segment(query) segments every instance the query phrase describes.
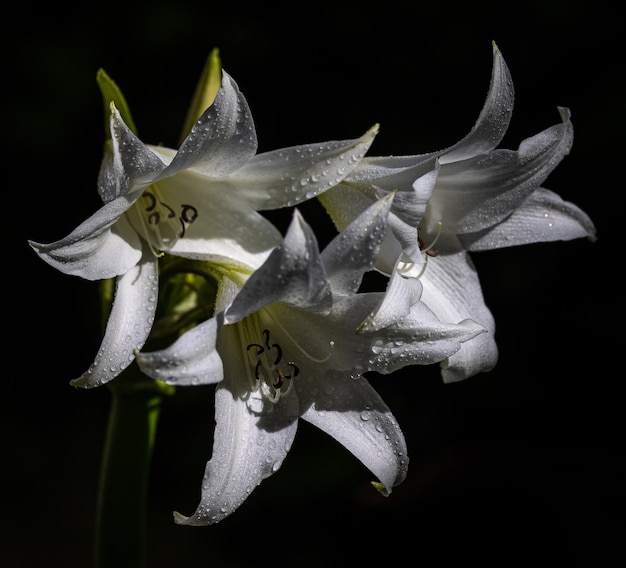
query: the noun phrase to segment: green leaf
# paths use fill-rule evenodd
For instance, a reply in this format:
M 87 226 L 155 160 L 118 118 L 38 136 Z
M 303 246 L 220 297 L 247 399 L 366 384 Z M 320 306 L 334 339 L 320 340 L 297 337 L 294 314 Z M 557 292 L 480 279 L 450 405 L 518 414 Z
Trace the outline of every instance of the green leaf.
M 181 143 L 188 134 L 195 123 L 208 107 L 213 103 L 218 91 L 221 86 L 222 67 L 218 48 L 214 48 L 210 53 L 208 57 L 197 85 L 189 108 L 187 114 L 181 134 Z
M 108 141 L 111 139 L 110 128 L 109 128 L 111 108 L 111 101 L 120 113 L 124 121 L 134 134 L 137 134 L 137 130 L 131 115 L 126 99 L 117 85 L 106 73 L 103 69 L 99 69 L 96 78 L 103 98 L 104 108 L 105 132 L 105 140 Z

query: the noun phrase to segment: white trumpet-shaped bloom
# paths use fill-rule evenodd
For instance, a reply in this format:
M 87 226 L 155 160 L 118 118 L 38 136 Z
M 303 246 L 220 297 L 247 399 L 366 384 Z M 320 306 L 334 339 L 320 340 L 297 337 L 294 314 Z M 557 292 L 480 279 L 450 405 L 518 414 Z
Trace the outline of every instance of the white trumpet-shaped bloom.
M 281 240 L 281 234 L 257 211 L 290 206 L 315 196 L 342 180 L 365 154 L 377 131 L 376 126 L 359 139 L 304 145 L 258 154 L 256 132 L 248 104 L 231 77 L 223 71 L 221 86 L 212 105 L 202 114 L 177 150 L 144 144 L 129 128 L 112 104 L 110 120 L 111 150 L 105 153 L 99 176 L 98 189 L 104 205 L 65 238 L 49 244 L 29 242 L 41 258 L 64 273 L 94 280 L 117 278 L 114 303 L 99 353 L 86 373 L 72 382 L 75 386 L 94 387 L 112 380 L 134 359 L 134 349 L 140 349 L 148 338 L 155 314 L 158 289 L 157 259 L 164 253 L 188 258 L 227 262 L 232 265 L 260 264 Z
M 374 329 L 402 315 L 398 299 L 409 294 L 417 295 L 443 321 L 456 321 L 469 317 L 490 331 L 462 345 L 461 349 L 442 363 L 443 381 L 456 381 L 493 368 L 497 359 L 494 318 L 485 303 L 477 273 L 468 252 L 494 249 L 543 241 L 566 240 L 584 237 L 594 238 L 595 229 L 589 217 L 577 206 L 564 200 L 541 185 L 549 174 L 569 152 L 574 137 L 569 110 L 560 107 L 561 122 L 523 141 L 517 150 L 496 149 L 508 127 L 513 107 L 514 91 L 509 71 L 499 50 L 494 43 L 491 85 L 480 116 L 468 135 L 452 147 L 425 155 L 393 157 L 366 157 L 342 183 L 319 197 L 338 227 L 344 227 L 372 202 L 391 192 L 397 192 L 389 218 L 389 228 L 376 266 L 380 271 L 392 275 L 388 297 L 363 323 L 364 329 Z
M 316 426 L 345 446 L 377 477 L 380 491 L 386 496 L 406 475 L 408 461 L 405 440 L 396 419 L 362 373 L 369 371 L 387 373 L 410 364 L 428 364 L 441 361 L 456 352 L 463 343 L 485 331 L 471 320 L 443 324 L 424 303 L 413 301 L 404 317 L 385 329 L 358 331 L 359 325 L 380 301 L 383 293 L 359 293 L 364 272 L 372 269 L 383 237 L 393 194 L 371 204 L 320 253 L 314 233 L 296 209 L 282 245 L 274 250 L 261 267 L 252 267 L 246 272 L 221 266 L 222 281 L 216 316 L 188 331 L 165 350 L 137 354 L 137 362 L 144 373 L 174 386 L 216 383 L 214 447 L 202 484 L 200 505 L 190 517 L 175 513 L 176 523 L 201 526 L 218 522 L 238 508 L 258 484 L 279 469 L 294 440 L 299 418 Z

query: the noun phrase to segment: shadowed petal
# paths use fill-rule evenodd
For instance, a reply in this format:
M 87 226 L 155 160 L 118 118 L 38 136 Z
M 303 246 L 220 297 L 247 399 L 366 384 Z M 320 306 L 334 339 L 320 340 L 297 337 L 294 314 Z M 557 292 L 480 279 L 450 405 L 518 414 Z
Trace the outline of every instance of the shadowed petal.
M 393 487 L 403 481 L 407 472 L 408 462 L 406 442 L 398 424 L 388 407 L 364 377 L 353 377 L 345 373 L 319 373 L 309 381 L 302 379 L 297 386 L 299 400 L 302 411 L 301 418 L 314 425 L 331 436 L 356 456 L 380 481 L 384 487 L 381 491 L 384 495 L 389 495 Z M 326 393 L 323 397 L 318 396 L 320 392 Z
M 429 223 L 444 221 L 444 231 L 461 233 L 474 232 L 493 226 L 514 211 L 546 178 L 569 152 L 573 141 L 573 129 L 567 109 L 560 108 L 563 123 L 553 126 L 523 141 L 517 151 L 505 150 L 496 150 L 488 154 L 462 162 L 447 165 L 441 168 L 438 183 L 428 210 Z
M 587 214 L 574 204 L 563 200 L 560 196 L 547 189 L 539 188 L 526 199 L 521 206 L 502 222 L 493 227 L 477 233 L 460 235 L 459 238 L 467 250 L 474 251 L 489 250 L 519 245 L 560 240 L 568 240 L 587 237 L 594 241 L 596 232 L 595 226 Z
M 334 294 L 339 295 L 355 294 L 358 290 L 365 272 L 373 267 L 382 241 L 385 234 L 385 226 L 395 193 L 390 193 L 385 197 L 374 202 L 326 246 L 321 256 L 327 276 Z
M 239 168 L 255 154 L 257 147 L 257 137 L 248 103 L 232 77 L 223 71 L 221 88 L 217 93 L 214 103 L 201 115 L 180 147 L 174 158 L 162 175 L 170 176 L 182 170 L 191 168 L 198 172 L 214 178 L 227 176 Z
M 297 308 L 323 312 L 327 312 L 332 304 L 330 287 L 320 257 L 316 238 L 311 228 L 304 220 L 298 210 L 294 210 L 293 218 L 282 245 L 273 250 L 264 264 L 252 274 L 227 312 L 226 322 L 232 323 L 241 319 L 264 306 L 277 301 Z
M 148 376 L 169 384 L 179 386 L 219 383 L 223 378 L 223 366 L 221 358 L 216 349 L 216 339 L 224 317 L 220 314 L 198 325 L 185 333 L 169 347 L 159 351 L 137 353 L 137 362 L 142 372 Z
M 442 377 L 445 382 L 458 381 L 478 373 L 491 370 L 497 362 L 498 352 L 494 337 L 495 323 L 493 316 L 485 303 L 477 273 L 471 259 L 465 251 L 454 254 L 447 254 L 429 259 L 427 268 L 421 278 L 423 286 L 422 301 L 443 321 L 459 321 L 466 318 L 470 318 L 482 326 L 488 331 L 462 344 L 457 352 L 449 357 L 442 367 Z
M 358 139 L 309 144 L 271 151 L 255 155 L 234 174 L 232 182 L 237 188 L 236 192 L 243 192 L 246 200 L 254 209 L 265 210 L 293 206 L 318 195 L 339 183 L 355 169 L 369 148 L 379 129 L 376 125 Z
M 150 332 L 156 309 L 158 289 L 157 260 L 148 253 L 142 261 L 117 279 L 115 297 L 101 346 L 93 363 L 87 371 L 80 377 L 71 381 L 72 386 L 88 388 L 99 386 L 112 380 L 124 370 L 134 359 L 134 350 L 142 348 Z
M 440 160 L 441 164 L 462 160 L 484 153 L 489 152 L 498 146 L 507 130 L 512 115 L 514 99 L 514 90 L 511 75 L 501 53 L 494 42 L 493 45 L 493 63 L 490 87 L 485 103 L 477 121 L 468 135 L 448 150 L 442 153 Z
M 50 244 L 43 244 L 29 241 L 29 243 L 41 258 L 53 267 L 66 274 L 79 276 L 89 280 L 97 280 L 115 277 L 124 273 L 138 262 L 142 255 L 142 241 L 123 215 L 129 205 L 126 198 L 120 198 L 105 205 L 66 237 Z
M 260 388 L 250 392 L 245 361 L 238 350 L 234 348 L 238 342 L 236 326 L 226 326 L 220 340 L 220 351 L 224 353 L 225 380 L 217 384 L 215 396 L 215 417 L 216 423 L 212 456 L 206 467 L 204 476 L 200 503 L 193 515 L 187 517 L 175 512 L 175 522 L 185 525 L 207 525 L 219 522 L 238 508 L 262 480 L 270 476 L 279 469 L 293 442 L 297 430 L 298 404 L 295 391 L 283 396 L 277 404 L 270 403 L 262 397 Z

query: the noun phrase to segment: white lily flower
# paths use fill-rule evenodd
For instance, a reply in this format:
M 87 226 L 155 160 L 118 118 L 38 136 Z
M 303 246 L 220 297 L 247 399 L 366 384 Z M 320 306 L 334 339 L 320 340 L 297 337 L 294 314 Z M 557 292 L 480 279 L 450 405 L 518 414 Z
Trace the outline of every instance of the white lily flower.
M 393 414 L 362 374 L 370 370 L 388 373 L 407 365 L 439 362 L 458 350 L 462 343 L 485 331 L 472 321 L 449 324 L 441 323 L 423 303 L 415 301 L 404 318 L 386 329 L 357 333 L 357 327 L 381 300 L 382 293 L 358 293 L 364 272 L 372 269 L 383 236 L 393 194 L 371 205 L 319 254 L 316 238 L 297 210 L 282 245 L 271 253 L 266 262 L 249 276 L 235 270 L 225 276 L 241 291 L 217 302 L 223 309 L 214 317 L 190 330 L 166 350 L 137 354 L 137 362 L 144 373 L 172 385 L 217 383 L 215 397 L 215 427 L 213 454 L 206 467 L 199 508 L 189 517 L 174 513 L 177 524 L 204 525 L 218 522 L 236 510 L 261 481 L 278 471 L 294 440 L 299 418 L 320 428 L 350 450 L 379 480 L 378 488 L 385 496 L 405 478 L 408 461 L 405 439 Z
M 377 131 L 375 126 L 359 139 L 304 145 L 258 154 L 255 128 L 247 102 L 234 81 L 226 72 L 222 72 L 221 86 L 212 105 L 201 115 L 177 150 L 144 144 L 131 130 L 112 103 L 110 117 L 111 151 L 105 153 L 99 176 L 98 190 L 104 205 L 66 237 L 50 244 L 29 242 L 42 259 L 62 272 L 92 280 L 118 278 L 113 308 L 98 356 L 85 374 L 72 382 L 75 386 L 94 387 L 112 380 L 134 359 L 133 351 L 143 346 L 150 332 L 156 309 L 158 256 L 165 254 L 241 265 L 260 264 L 281 240 L 281 234 L 257 211 L 289 206 L 313 197 L 339 182 L 352 170 L 367 151 Z
M 517 151 L 496 148 L 505 134 L 512 113 L 514 93 L 510 73 L 498 48 L 493 44 L 493 64 L 491 84 L 482 112 L 469 134 L 452 147 L 425 155 L 365 158 L 356 170 L 339 185 L 319 197 L 339 229 L 345 226 L 368 204 L 392 191 L 397 191 L 389 221 L 389 230 L 376 267 L 386 274 L 397 273 L 412 280 L 402 283 L 402 289 L 408 288 L 433 310 L 443 322 L 470 318 L 484 326 L 490 332 L 463 344 L 459 351 L 442 363 L 442 378 L 447 382 L 460 380 L 492 368 L 497 360 L 494 319 L 484 300 L 478 276 L 467 251 L 486 250 L 543 241 L 566 240 L 584 237 L 594 238 L 595 228 L 588 216 L 578 207 L 541 186 L 548 175 L 571 149 L 573 130 L 568 109 L 558 108 L 563 121 L 522 142 Z M 399 303 L 393 301 L 382 304 L 364 323 L 365 330 L 388 324 L 398 313 Z

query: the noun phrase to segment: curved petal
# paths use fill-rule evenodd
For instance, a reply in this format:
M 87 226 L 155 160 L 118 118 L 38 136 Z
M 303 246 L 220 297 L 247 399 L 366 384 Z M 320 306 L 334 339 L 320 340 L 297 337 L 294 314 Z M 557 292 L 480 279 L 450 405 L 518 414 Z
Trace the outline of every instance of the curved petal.
M 142 241 L 123 214 L 129 208 L 129 202 L 124 196 L 105 205 L 66 237 L 50 244 L 43 244 L 30 241 L 28 242 L 43 260 L 65 274 L 78 276 L 90 280 L 112 278 L 123 274 L 138 263 L 142 255 Z
M 485 333 L 474 338 L 467 342 L 462 344 L 457 352 L 441 362 L 441 375 L 444 383 L 449 383 L 462 381 L 479 373 L 490 371 L 496 365 L 498 356 L 498 349 L 492 333 Z
M 167 197 L 170 204 L 179 211 L 191 203 L 197 210 L 197 217 L 193 223 L 184 227 L 184 238 L 179 238 L 167 252 L 182 257 L 218 262 L 223 262 L 246 269 L 260 267 L 271 251 L 282 242 L 282 236 L 273 224 L 259 213 L 250 209 L 247 205 L 237 201 L 233 196 L 199 195 L 196 185 L 188 186 L 186 172 L 182 172 L 174 178 L 160 182 L 159 186 Z
M 102 343 L 94 362 L 82 376 L 71 381 L 72 386 L 87 388 L 97 387 L 112 380 L 122 372 L 135 358 L 134 351 L 142 348 L 151 330 L 156 310 L 158 290 L 158 269 L 157 260 L 148 252 L 142 262 L 117 279 L 115 296 Z
M 423 286 L 422 300 L 443 322 L 455 322 L 468 318 L 483 326 L 486 332 L 462 344 L 457 352 L 450 356 L 442 365 L 442 377 L 445 382 L 458 381 L 493 368 L 497 362 L 498 352 L 494 337 L 495 321 L 484 300 L 478 276 L 469 256 L 466 252 L 462 251 L 455 254 L 446 254 L 430 258 L 427 268 L 421 278 Z
M 282 245 L 273 250 L 265 263 L 251 275 L 227 312 L 226 321 L 232 324 L 268 304 L 278 302 L 298 308 L 328 313 L 332 304 L 331 291 L 318 250 L 317 241 L 311 228 L 296 209 Z
M 390 279 L 384 295 L 379 305 L 367 317 L 358 328 L 358 332 L 375 331 L 380 330 L 391 325 L 409 314 L 412 306 L 418 301 L 421 295 L 422 285 L 418 278 L 407 278 L 402 275 L 399 270 L 395 269 L 391 273 Z
M 395 194 L 391 193 L 385 197 L 373 203 L 357 217 L 326 246 L 321 256 L 327 276 L 334 294 L 341 295 L 355 294 L 358 290 L 364 273 L 373 267 L 382 241 L 385 234 L 385 227 Z
M 490 87 L 482 110 L 476 123 L 468 135 L 449 149 L 441 153 L 440 163 L 444 164 L 469 158 L 495 149 L 501 141 L 509 125 L 512 113 L 514 100 L 514 90 L 511 75 L 501 53 L 494 42 L 493 45 L 493 63 Z
M 191 130 L 162 176 L 170 176 L 183 170 L 191 168 L 199 173 L 217 178 L 227 176 L 239 168 L 255 154 L 257 149 L 257 136 L 248 103 L 235 82 L 227 73 L 222 72 L 222 86 L 218 92 L 214 102 L 200 117 Z
M 165 167 L 161 159 L 132 132 L 124 122 L 119 113 L 112 104 L 110 123 L 112 146 L 112 152 L 106 151 L 100 168 L 98 180 L 98 191 L 103 201 L 107 203 L 126 195 L 131 191 L 135 190 L 137 185 L 146 184 L 156 177 Z
M 405 479 L 408 467 L 407 446 L 402 432 L 396 420 L 387 406 L 365 378 L 351 376 L 345 373 L 326 373 L 313 377 L 309 381 L 301 380 L 296 383 L 302 418 L 328 434 L 340 443 L 354 455 L 379 479 L 383 486 L 381 493 L 386 496 L 390 494 L 393 488 Z M 324 392 L 323 398 L 318 394 Z
M 185 333 L 169 347 L 158 351 L 137 353 L 136 360 L 141 370 L 148 376 L 171 385 L 182 386 L 217 383 L 223 379 L 223 366 L 221 358 L 216 348 L 217 335 L 223 321 L 223 315 L 219 315 L 198 325 Z
M 412 305 L 409 314 L 392 325 L 379 331 L 360 334 L 370 337 L 372 355 L 367 363 L 367 369 L 386 374 L 409 365 L 425 365 L 444 361 L 454 355 L 467 343 L 471 343 L 486 331 L 483 326 L 469 318 L 456 318 L 452 320 L 440 320 L 426 302 L 418 301 Z
M 176 523 L 184 525 L 208 525 L 219 522 L 236 510 L 262 480 L 270 476 L 279 469 L 295 438 L 298 415 L 298 404 L 296 395 L 293 389 L 274 405 L 263 398 L 259 389 L 249 393 L 249 385 L 241 350 L 236 348 L 238 340 L 234 326 L 226 326 L 220 337 L 220 351 L 223 355 L 226 372 L 224 381 L 217 384 L 215 395 L 215 415 L 216 423 L 212 456 L 205 469 L 200 503 L 195 512 L 189 517 L 174 513 Z
M 477 233 L 458 235 L 466 250 L 473 251 L 489 250 L 539 242 L 548 242 L 558 240 L 569 240 L 586 237 L 595 241 L 596 230 L 593 223 L 587 214 L 575 205 L 562 199 L 556 194 L 544 188 L 538 188 L 505 220 L 493 227 Z
M 228 180 L 234 191 L 241 195 L 256 210 L 267 210 L 293 206 L 318 195 L 339 183 L 352 172 L 366 153 L 378 131 L 377 125 L 357 139 L 342 141 L 333 141 L 297 146 L 258 154 L 252 158 Z
M 436 166 L 440 152 L 433 152 L 428 154 L 405 156 L 390 156 L 364 157 L 352 173 L 346 179 L 346 184 L 351 187 L 356 187 L 363 191 L 367 191 L 372 186 L 388 192 L 395 191 L 399 193 L 408 192 L 413 192 L 413 186 L 416 180 L 432 171 Z M 429 195 L 417 193 L 424 208 Z
M 532 192 L 536 190 L 549 174 L 570 151 L 573 140 L 573 129 L 567 109 L 560 108 L 563 123 L 553 126 L 522 142 L 518 151 L 498 150 L 471 160 L 452 164 L 442 167 L 439 178 L 428 212 L 430 224 L 436 219 L 443 222 L 445 231 L 458 233 L 475 232 L 493 226 L 514 211 Z

